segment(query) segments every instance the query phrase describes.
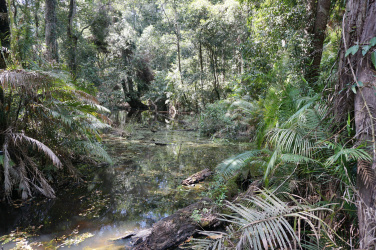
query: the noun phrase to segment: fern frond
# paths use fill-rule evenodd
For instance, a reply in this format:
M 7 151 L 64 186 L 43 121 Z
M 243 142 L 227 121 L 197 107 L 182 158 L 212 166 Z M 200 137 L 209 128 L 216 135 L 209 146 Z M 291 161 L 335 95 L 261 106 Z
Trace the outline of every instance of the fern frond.
M 13 140 L 16 145 L 17 143 L 17 141 L 21 141 L 23 140 L 29 143 L 33 146 L 35 146 L 38 150 L 43 152 L 52 162 L 57 168 L 61 168 L 62 166 L 62 164 L 58 157 L 53 153 L 51 149 L 41 142 L 37 140 L 27 136 L 21 133 L 12 133 Z
M 75 143 L 78 147 L 85 150 L 88 154 L 101 158 L 111 164 L 113 163 L 111 158 L 108 154 L 99 143 L 95 142 L 87 141 L 79 141 Z
M 12 184 L 10 175 L 9 170 L 11 166 L 10 165 L 10 158 L 8 150 L 8 146 L 9 140 L 8 136 L 5 136 L 5 141 L 3 147 L 3 159 L 4 177 L 4 189 L 7 196 L 9 196 L 12 188 Z
M 19 169 L 20 167 L 19 175 L 20 173 L 19 190 L 21 191 L 21 195 L 22 199 L 26 200 L 27 198 L 31 196 L 30 184 L 30 180 L 27 176 L 27 172 L 25 163 L 21 160 L 19 163 Z
M 55 198 L 55 193 L 53 189 L 48 183 L 43 174 L 38 168 L 38 167 L 32 159 L 24 154 L 23 155 L 26 164 L 31 167 L 32 171 L 29 173 L 33 174 L 33 178 L 29 178 L 33 181 L 29 182 L 36 190 L 37 190 L 45 196 L 49 198 Z

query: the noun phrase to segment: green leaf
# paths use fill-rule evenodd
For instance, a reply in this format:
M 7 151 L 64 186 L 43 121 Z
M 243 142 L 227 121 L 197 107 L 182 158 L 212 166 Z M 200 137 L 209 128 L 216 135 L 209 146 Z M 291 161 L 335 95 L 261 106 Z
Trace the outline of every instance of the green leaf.
M 375 68 L 376 68 L 376 51 L 372 53 L 371 56 L 371 60 Z
M 369 50 L 372 46 L 371 45 L 367 45 L 363 47 L 362 50 L 362 55 L 364 56 Z
M 370 45 L 371 47 L 375 45 L 376 45 L 376 37 L 373 37 L 370 41 Z
M 352 85 L 351 87 L 352 91 L 356 94 L 356 90 L 355 85 Z
M 359 49 L 359 45 L 355 45 L 351 47 L 346 51 L 345 57 L 346 57 L 351 53 L 353 56 Z
M 363 87 L 364 86 L 362 82 L 360 81 L 358 81 L 358 85 L 359 87 Z

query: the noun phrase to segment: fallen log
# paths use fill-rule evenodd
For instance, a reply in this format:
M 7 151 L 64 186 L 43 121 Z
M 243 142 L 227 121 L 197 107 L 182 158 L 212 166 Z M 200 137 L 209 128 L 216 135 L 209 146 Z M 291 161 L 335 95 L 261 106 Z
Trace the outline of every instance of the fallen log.
M 131 236 L 134 246 L 132 249 L 137 250 L 162 250 L 177 246 L 196 233 L 204 229 L 212 229 L 217 228 L 221 224 L 214 212 L 215 208 L 213 203 L 210 199 L 206 198 L 189 206 L 179 210 L 171 216 L 169 216 L 154 224 L 152 228 L 147 232 L 146 236 L 144 231 L 140 238 L 136 238 L 137 234 Z
M 209 169 L 207 168 L 203 170 L 192 175 L 186 179 L 181 182 L 182 185 L 188 186 L 192 185 L 196 183 L 198 183 L 204 180 L 208 177 L 214 173 Z

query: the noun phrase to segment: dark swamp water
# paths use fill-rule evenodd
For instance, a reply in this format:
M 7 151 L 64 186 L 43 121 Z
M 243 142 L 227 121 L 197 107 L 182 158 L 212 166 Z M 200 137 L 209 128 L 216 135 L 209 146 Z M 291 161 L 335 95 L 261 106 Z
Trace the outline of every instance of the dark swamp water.
M 67 189 L 57 192 L 57 198 L 50 200 L 33 200 L 21 206 L 8 206 L 0 203 L 0 237 L 8 234 L 7 239 L 19 238 L 18 246 L 31 244 L 32 249 L 54 249 L 64 247 L 72 249 L 111 249 L 122 248 L 122 243 L 116 243 L 112 240 L 118 238 L 129 232 L 137 229 L 150 227 L 153 223 L 192 203 L 203 196 L 210 185 L 210 181 L 187 188 L 180 185 L 181 180 L 205 168 L 214 169 L 216 165 L 226 158 L 248 149 L 248 145 L 243 143 L 226 143 L 214 142 L 207 138 L 203 138 L 195 131 L 174 130 L 165 126 L 160 126 L 157 131 L 152 132 L 150 128 L 137 126 L 133 124 L 120 124 L 121 129 L 114 134 L 107 134 L 102 138 L 114 162 L 112 166 L 103 165 L 94 167 L 92 178 L 84 185 L 73 182 Z M 0 244 L 5 249 L 12 249 L 17 243 Z

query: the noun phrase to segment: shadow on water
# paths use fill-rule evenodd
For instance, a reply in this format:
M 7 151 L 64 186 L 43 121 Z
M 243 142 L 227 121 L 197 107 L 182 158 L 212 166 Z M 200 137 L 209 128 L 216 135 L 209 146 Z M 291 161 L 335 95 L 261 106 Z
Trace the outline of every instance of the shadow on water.
M 32 240 L 47 242 L 55 246 L 60 245 L 64 242 L 61 237 L 72 233 L 76 229 L 81 233 L 89 232 L 94 236 L 77 246 L 71 246 L 71 248 L 81 249 L 86 246 L 91 247 L 106 246 L 111 248 L 111 239 L 119 237 L 134 229 L 150 227 L 153 223 L 202 197 L 203 193 L 208 188 L 208 183 L 203 183 L 190 188 L 180 186 L 181 181 L 192 174 L 206 168 L 214 169 L 216 165 L 224 159 L 230 156 L 246 150 L 247 144 L 231 143 L 215 143 L 205 138 L 201 138 L 196 131 L 187 131 L 169 130 L 164 127 L 159 127 L 157 131 L 152 131 L 148 126 L 141 128 L 135 123 L 133 128 L 127 128 L 127 135 L 113 133 L 106 134 L 103 139 L 109 153 L 113 158 L 114 162 L 113 166 L 99 167 L 94 167 L 92 177 L 85 185 L 73 183 L 68 190 L 59 191 L 57 199 L 49 200 L 32 201 L 18 208 L 1 205 L 0 210 L 0 236 L 8 233 L 18 227 L 23 229 L 29 226 L 40 227 L 39 236 Z M 130 125 L 118 120 L 120 127 Z M 124 119 L 121 115 L 117 114 L 118 119 Z M 58 237 L 58 242 L 51 243 Z

